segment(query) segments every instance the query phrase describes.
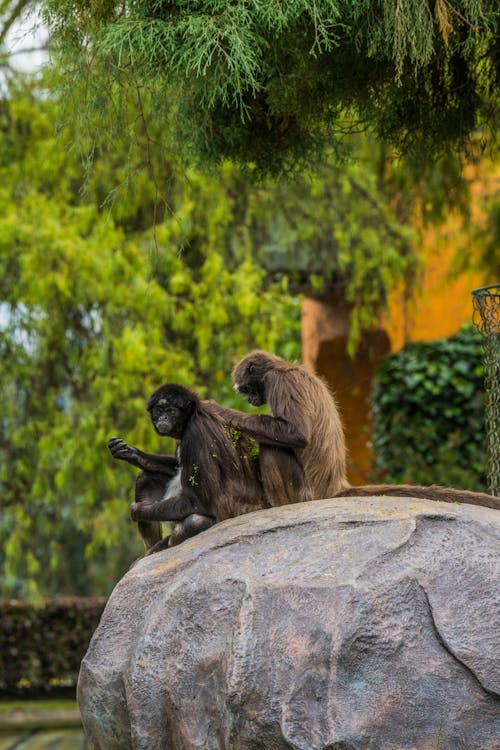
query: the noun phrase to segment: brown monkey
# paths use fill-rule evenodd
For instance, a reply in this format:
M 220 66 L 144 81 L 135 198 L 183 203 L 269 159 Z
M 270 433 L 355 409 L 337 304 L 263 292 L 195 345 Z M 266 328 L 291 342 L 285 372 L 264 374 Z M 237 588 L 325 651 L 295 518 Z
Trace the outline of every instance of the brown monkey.
M 161 521 L 178 521 L 188 525 L 194 523 L 194 534 L 216 522 L 266 506 L 253 444 L 246 436 L 231 430 L 221 417 L 218 408 L 213 402 L 202 402 L 194 392 L 175 384 L 167 384 L 159 388 L 150 398 L 147 405 L 155 430 L 161 435 L 173 437 L 178 440 L 177 460 L 180 470 L 168 486 L 166 496 L 157 502 L 137 502 L 131 506 L 132 519 L 142 522 Z M 144 453 L 123 444 L 132 454 L 117 456 L 129 461 L 137 454 L 149 469 L 157 470 L 167 458 Z M 163 540 L 149 550 L 149 554 L 170 545 L 167 540 Z
M 388 485 L 372 485 L 352 488 L 346 477 L 346 448 L 342 425 L 334 398 L 322 380 L 309 372 L 301 365 L 289 363 L 275 355 L 255 350 L 243 358 L 234 368 L 233 377 L 236 392 L 246 394 L 251 405 L 258 406 L 268 403 L 273 416 L 246 413 L 223 409 L 220 414 L 234 427 L 254 437 L 261 446 L 273 445 L 293 450 L 304 471 L 303 482 L 290 502 L 336 497 L 383 495 L 404 496 L 447 502 L 461 502 L 500 509 L 500 499 L 486 494 L 436 486 Z M 278 453 L 266 463 L 267 458 L 264 450 L 262 472 L 266 496 L 273 505 L 272 484 L 280 485 L 276 474 L 287 474 L 283 454 Z M 269 476 L 270 487 L 266 485 Z
M 273 416 L 245 413 L 220 407 L 222 416 L 234 427 L 248 434 L 259 442 L 260 449 L 259 460 L 263 485 L 268 502 L 273 505 L 331 497 L 338 492 L 349 487 L 346 477 L 346 450 L 342 424 L 335 400 L 325 383 L 299 364 L 286 362 L 278 356 L 260 351 L 254 351 L 242 359 L 233 370 L 234 390 L 245 395 L 254 407 L 268 403 Z M 292 482 L 287 478 L 290 467 L 292 471 Z

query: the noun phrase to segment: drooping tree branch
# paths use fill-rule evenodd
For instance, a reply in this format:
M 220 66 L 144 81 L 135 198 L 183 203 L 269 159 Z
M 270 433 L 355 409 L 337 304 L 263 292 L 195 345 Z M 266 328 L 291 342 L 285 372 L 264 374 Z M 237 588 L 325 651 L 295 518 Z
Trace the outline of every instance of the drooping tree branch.
M 7 35 L 12 26 L 28 6 L 33 4 L 31 0 L 17 0 L 17 2 L 13 3 L 9 0 L 4 0 L 4 2 L 0 3 L 0 46 L 4 43 Z

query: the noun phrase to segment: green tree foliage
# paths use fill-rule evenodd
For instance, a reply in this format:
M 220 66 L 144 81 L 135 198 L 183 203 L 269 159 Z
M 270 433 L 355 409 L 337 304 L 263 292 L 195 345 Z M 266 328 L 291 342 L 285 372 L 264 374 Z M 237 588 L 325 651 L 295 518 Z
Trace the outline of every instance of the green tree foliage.
M 386 482 L 434 483 L 487 492 L 483 354 L 480 334 L 471 327 L 464 327 L 459 333 L 449 338 L 427 343 L 410 344 L 396 354 L 389 356 L 377 375 L 372 400 L 373 420 L 373 446 L 375 453 L 375 477 Z
M 374 321 L 392 284 L 414 273 L 413 234 L 391 208 L 390 181 L 374 170 L 380 159 L 367 141 L 359 162 L 342 169 L 327 160 L 319 171 L 305 173 L 292 184 L 268 179 L 255 186 L 248 175 L 227 162 L 209 175 L 185 168 L 178 159 L 167 128 L 152 116 L 148 92 L 135 88 L 133 103 L 124 96 L 117 102 L 115 121 L 99 131 L 99 121 L 89 120 L 86 131 L 67 129 L 56 139 L 53 126 L 64 117 L 58 104 L 13 78 L 9 95 L 0 105 L 0 257 L 4 271 L 0 285 L 0 373 L 7 402 L 0 429 L 0 481 L 3 501 L 1 541 L 5 593 L 105 592 L 141 548 L 126 510 L 135 470 L 110 461 L 105 444 L 112 433 L 153 451 L 173 450 L 155 437 L 144 412 L 145 397 L 162 381 L 184 382 L 227 404 L 242 406 L 232 393 L 229 374 L 236 357 L 255 346 L 273 350 L 288 358 L 299 357 L 299 302 L 288 289 L 339 286 L 352 310 L 352 341 Z M 141 115 L 130 129 L 121 129 L 134 105 L 139 104 Z
M 500 198 L 496 198 L 491 200 L 489 208 L 487 228 L 483 235 L 484 241 L 483 262 L 490 275 L 489 279 L 496 279 L 500 278 Z
M 403 280 L 411 287 L 418 263 L 413 248 L 418 233 L 410 226 L 416 201 L 426 189 L 428 200 L 437 210 L 448 190 L 447 180 L 456 186 L 458 161 L 451 159 L 444 170 L 442 159 L 432 165 L 432 184 L 428 179 L 429 168 L 418 171 L 402 162 L 391 164 L 387 149 L 364 135 L 351 135 L 348 144 L 356 159 L 338 160 L 335 149 L 326 148 L 321 165 L 312 165 L 290 178 L 263 176 L 256 182 L 253 168 L 245 169 L 228 160 L 208 172 L 180 166 L 171 155 L 179 153 L 175 140 L 176 126 L 154 92 L 142 87 L 130 65 L 105 91 L 89 86 L 87 68 L 82 79 L 78 73 L 81 60 L 76 57 L 72 90 L 83 102 L 90 101 L 90 110 L 73 108 L 73 100 L 63 96 L 67 136 L 81 154 L 95 183 L 94 153 L 107 152 L 119 169 L 105 176 L 100 168 L 96 199 L 106 204 L 121 192 L 115 178 L 118 174 L 127 190 L 126 228 L 148 227 L 153 214 L 158 222 L 174 208 L 177 212 L 176 239 L 190 265 L 197 266 L 197 247 L 208 232 L 231 268 L 248 252 L 271 275 L 291 280 L 293 289 L 320 296 L 334 287 L 342 293 L 351 312 L 351 346 L 354 350 L 362 330 L 376 323 L 390 287 Z M 52 89 L 59 90 L 61 70 L 55 69 L 49 84 Z M 221 189 L 225 200 L 231 203 L 231 212 L 220 214 Z M 217 237 L 207 225 L 207 217 L 218 217 Z M 119 199 L 112 212 L 116 220 L 121 210 Z M 105 80 L 104 71 L 96 72 L 97 80 Z M 130 203 L 137 200 L 137 210 L 132 213 Z M 100 60 L 93 60 L 92 69 L 99 68 Z M 147 211 L 144 195 L 151 196 Z M 188 180 L 177 178 L 181 169 Z M 125 141 L 129 146 L 115 149 Z
M 121 167 L 102 164 L 96 155 L 94 176 L 87 185 L 87 198 L 78 194 L 82 168 L 73 149 L 64 149 L 52 130 L 58 110 L 50 100 L 37 98 L 28 91 L 14 90 L 0 105 L 0 258 L 2 269 L 0 285 L 0 376 L 5 401 L 0 424 L 0 490 L 2 499 L 0 540 L 3 594 L 106 592 L 141 549 L 126 509 L 135 470 L 112 462 L 105 441 L 114 433 L 150 450 L 172 452 L 174 445 L 157 440 L 145 412 L 145 398 L 163 381 L 187 382 L 202 393 L 234 405 L 229 372 L 236 358 L 253 346 L 279 351 L 286 357 L 299 356 L 299 303 L 287 294 L 285 281 L 269 284 L 242 244 L 232 266 L 228 266 L 223 253 L 225 228 L 231 224 L 233 207 L 215 181 L 205 189 L 213 195 L 199 232 L 194 258 L 194 240 L 183 255 L 179 229 L 192 210 L 188 192 L 156 228 L 156 246 L 152 251 L 150 227 L 154 192 L 147 178 L 130 194 L 130 201 L 117 207 L 115 220 L 95 199 L 107 190 L 109 171 Z
M 495 122 L 498 115 L 498 90 L 500 67 L 500 7 L 489 0 L 251 0 L 169 0 L 134 0 L 129 2 L 44 0 L 46 14 L 73 87 L 74 75 L 81 74 L 89 83 L 86 111 L 107 100 L 94 91 L 109 92 L 113 84 L 147 86 L 154 92 L 156 112 L 172 120 L 179 146 L 212 161 L 229 156 L 245 164 L 255 163 L 261 171 L 278 170 L 303 162 L 328 143 L 340 148 L 347 128 L 373 126 L 378 134 L 405 151 L 419 150 L 425 160 L 432 151 L 461 140 L 475 130 L 479 121 Z
M 485 212 L 484 220 L 475 224 L 469 232 L 470 241 L 477 250 L 472 257 L 470 253 L 460 253 L 456 260 L 457 269 L 464 268 L 469 268 L 479 263 L 484 270 L 487 284 L 497 282 L 500 278 L 500 191 L 494 186 L 490 194 L 485 197 L 483 208 Z
M 287 279 L 291 289 L 320 297 L 333 288 L 340 293 L 351 312 L 350 348 L 356 349 L 362 331 L 374 325 L 386 301 L 387 293 L 396 283 L 405 280 L 412 283 L 418 264 L 412 245 L 418 234 L 399 218 L 390 205 L 390 197 L 377 178 L 371 156 L 358 148 L 359 161 L 340 167 L 329 159 L 316 171 L 306 171 L 292 182 L 265 180 L 255 187 L 234 164 L 226 162 L 219 173 L 228 199 L 233 207 L 228 225 L 220 218 L 215 245 L 224 250 L 225 261 L 234 266 L 243 246 L 251 249 L 253 258 L 273 278 Z M 179 239 L 185 246 L 185 256 L 195 263 L 198 244 L 209 231 L 206 219 L 220 213 L 220 196 L 206 175 L 190 171 L 189 176 L 189 201 L 179 231 Z

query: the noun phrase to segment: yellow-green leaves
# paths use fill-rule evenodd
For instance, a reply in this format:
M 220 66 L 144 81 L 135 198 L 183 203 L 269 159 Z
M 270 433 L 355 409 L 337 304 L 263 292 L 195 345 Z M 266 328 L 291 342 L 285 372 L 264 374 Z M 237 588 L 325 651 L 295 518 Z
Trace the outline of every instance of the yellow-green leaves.
M 106 188 L 121 178 L 130 143 L 117 143 L 124 157 L 115 161 L 107 154 L 94 154 L 94 168 L 84 195 L 79 191 L 84 175 L 75 150 L 67 151 L 48 126 L 57 119 L 58 108 L 49 98 L 34 98 L 15 91 L 2 105 L 12 112 L 0 134 L 0 376 L 5 402 L 0 423 L 0 489 L 2 497 L 0 540 L 3 556 L 0 586 L 3 595 L 36 596 L 42 594 L 107 592 L 143 547 L 128 513 L 136 470 L 111 458 L 106 443 L 114 434 L 153 452 L 174 453 L 174 441 L 156 436 L 146 411 L 146 399 L 162 382 L 179 382 L 230 405 L 236 405 L 230 374 L 235 361 L 252 346 L 274 349 L 279 342 L 298 351 L 300 338 L 298 316 L 288 312 L 296 309 L 282 284 L 272 284 L 251 259 L 249 237 L 235 243 L 236 259 L 227 252 L 237 220 L 225 185 L 214 179 L 176 174 L 171 209 L 159 217 L 154 232 L 150 184 L 143 181 L 144 191 L 123 194 L 113 210 L 102 203 Z M 193 472 L 193 482 L 202 481 L 202 467 Z

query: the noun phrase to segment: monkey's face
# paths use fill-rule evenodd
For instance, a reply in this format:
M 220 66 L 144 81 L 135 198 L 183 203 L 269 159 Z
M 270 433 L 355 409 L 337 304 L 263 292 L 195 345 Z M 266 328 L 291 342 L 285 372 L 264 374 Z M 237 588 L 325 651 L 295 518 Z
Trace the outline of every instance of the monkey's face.
M 156 390 L 150 397 L 147 403 L 147 409 L 150 415 L 154 428 L 158 434 L 172 437 L 176 439 L 181 439 L 187 427 L 199 401 L 195 393 L 182 386 L 175 384 L 165 384 Z
M 162 398 L 154 404 L 149 407 L 150 416 L 154 427 L 157 433 L 164 436 L 169 436 L 177 439 L 181 439 L 185 426 L 187 420 L 181 409 L 172 405 L 168 400 Z
M 254 381 L 251 381 L 246 384 L 239 385 L 235 384 L 235 390 L 247 396 L 247 400 L 252 406 L 257 407 L 264 405 L 267 401 L 264 386 Z
M 233 373 L 234 385 L 234 390 L 239 393 L 246 395 L 249 403 L 256 407 L 264 405 L 267 401 L 264 377 L 268 369 L 264 367 L 259 361 L 254 361 L 246 357 L 235 369 Z

